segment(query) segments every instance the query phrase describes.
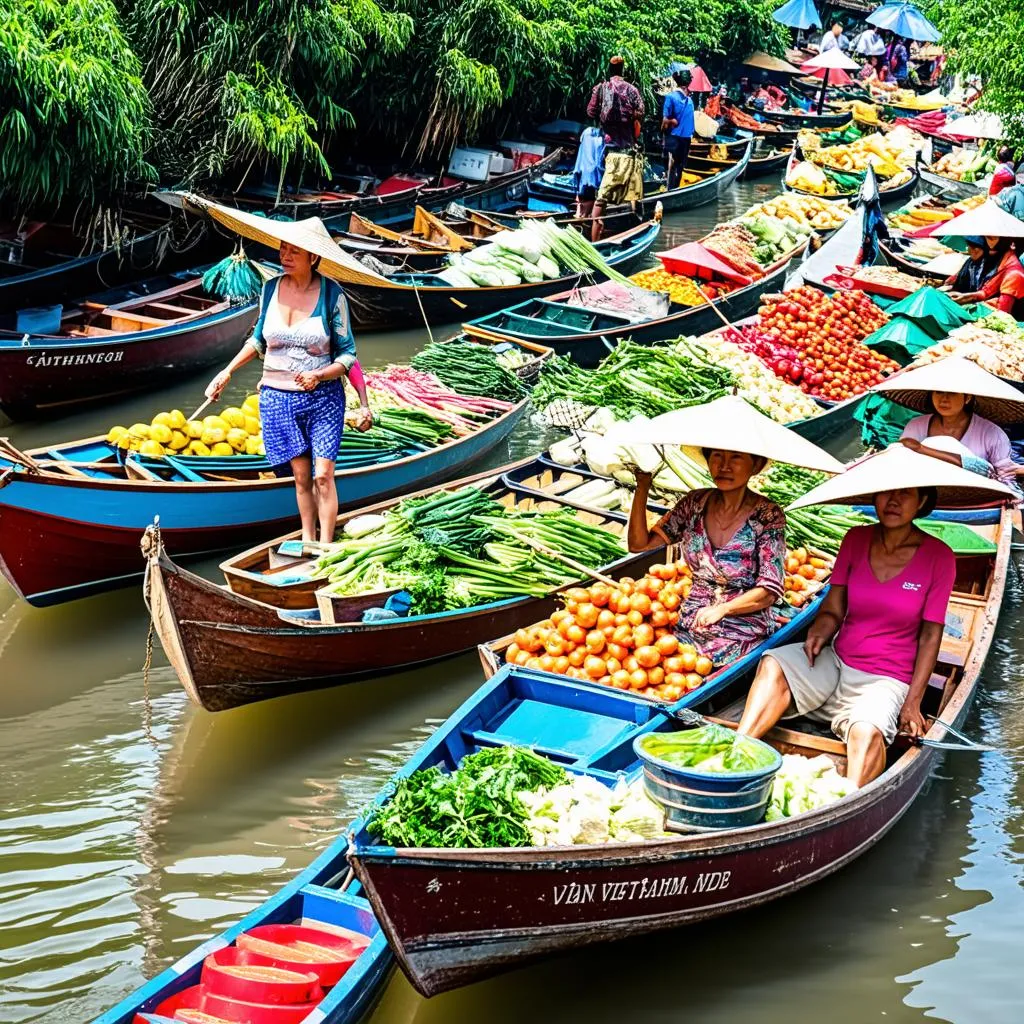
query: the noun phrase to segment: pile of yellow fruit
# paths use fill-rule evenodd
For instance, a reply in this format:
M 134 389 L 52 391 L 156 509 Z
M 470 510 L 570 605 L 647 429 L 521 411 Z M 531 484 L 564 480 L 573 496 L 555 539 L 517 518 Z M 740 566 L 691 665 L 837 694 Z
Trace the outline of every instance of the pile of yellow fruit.
M 840 171 L 864 171 L 870 164 L 880 178 L 888 178 L 899 174 L 901 170 L 912 167 L 923 140 L 917 134 L 903 126 L 898 126 L 886 134 L 876 133 L 864 136 L 851 143 L 823 148 L 809 155 L 816 164 Z
M 852 214 L 853 210 L 847 202 L 828 202 L 815 196 L 783 193 L 776 197 L 751 208 L 744 214 L 744 218 L 764 215 L 782 219 L 790 217 L 817 230 L 829 230 L 840 227 Z
M 684 306 L 695 306 L 705 304 L 707 300 L 692 279 L 685 276 L 671 273 L 663 269 L 650 269 L 632 275 L 630 280 L 641 287 L 651 291 L 668 293 L 671 301 Z
M 202 420 L 188 420 L 179 409 L 158 413 L 149 424 L 137 423 L 129 427 L 113 426 L 107 435 L 106 442 L 151 458 L 167 455 L 212 456 L 264 455 L 259 414 L 258 395 L 248 395 L 240 407 L 230 407 L 217 414 L 207 416 Z
M 912 231 L 922 227 L 949 220 L 985 202 L 987 195 L 981 194 L 944 206 L 932 197 L 918 201 L 898 211 L 889 217 L 890 225 L 906 231 Z M 940 251 L 932 255 L 937 255 L 951 251 L 948 247 L 941 246 Z

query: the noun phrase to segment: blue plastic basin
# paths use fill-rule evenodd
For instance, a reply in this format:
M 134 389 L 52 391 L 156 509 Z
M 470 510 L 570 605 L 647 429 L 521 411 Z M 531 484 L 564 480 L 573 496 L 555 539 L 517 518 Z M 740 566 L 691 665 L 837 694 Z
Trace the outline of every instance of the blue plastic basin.
M 641 745 L 642 737 L 637 737 L 633 744 L 635 752 L 643 764 L 645 789 L 649 796 L 665 808 L 667 828 L 674 831 L 709 831 L 754 825 L 763 819 L 771 794 L 774 777 L 782 765 L 781 754 L 769 747 L 775 757 L 771 765 L 751 772 L 733 773 L 706 773 L 668 763 L 647 753 Z

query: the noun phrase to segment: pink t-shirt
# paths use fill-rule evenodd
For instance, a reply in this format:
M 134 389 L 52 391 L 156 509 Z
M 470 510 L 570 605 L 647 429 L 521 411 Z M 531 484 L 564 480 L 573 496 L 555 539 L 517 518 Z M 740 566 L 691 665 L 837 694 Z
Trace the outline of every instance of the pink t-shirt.
M 955 556 L 947 544 L 927 535 L 909 563 L 899 575 L 885 583 L 880 583 L 871 568 L 869 554 L 875 525 L 852 528 L 843 539 L 831 577 L 831 584 L 847 587 L 847 613 L 833 644 L 837 657 L 852 668 L 893 678 L 909 684 L 912 680 L 917 651 L 918 635 L 922 620 L 944 624 L 947 606 L 956 575 Z

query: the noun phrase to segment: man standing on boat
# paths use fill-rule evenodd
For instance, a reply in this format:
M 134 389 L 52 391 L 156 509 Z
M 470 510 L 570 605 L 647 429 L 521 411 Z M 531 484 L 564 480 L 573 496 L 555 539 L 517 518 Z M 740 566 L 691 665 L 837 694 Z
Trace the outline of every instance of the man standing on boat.
M 605 170 L 597 193 L 593 217 L 592 240 L 599 241 L 603 231 L 602 216 L 607 203 L 637 202 L 643 195 L 643 154 L 638 144 L 641 122 L 645 109 L 639 90 L 623 78 L 624 58 L 615 55 L 610 62 L 608 79 L 595 86 L 587 107 L 588 117 L 597 120 L 605 137 Z
M 672 73 L 675 88 L 665 95 L 661 128 L 664 135 L 664 147 L 668 158 L 667 177 L 667 189 L 671 191 L 679 187 L 682 172 L 684 171 L 694 130 L 694 106 L 688 90 L 691 80 L 691 73 L 685 68 Z
M 849 40 L 843 32 L 843 28 L 842 23 L 836 20 L 829 31 L 824 35 L 819 46 L 819 52 L 822 54 L 832 49 L 837 48 L 845 52 L 849 50 L 850 44 Z

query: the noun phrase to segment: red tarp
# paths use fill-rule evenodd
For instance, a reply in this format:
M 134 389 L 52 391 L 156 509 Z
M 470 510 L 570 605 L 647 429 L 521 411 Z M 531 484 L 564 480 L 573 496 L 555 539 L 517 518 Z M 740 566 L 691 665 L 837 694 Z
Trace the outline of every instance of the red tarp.
M 716 275 L 728 281 L 743 285 L 750 284 L 752 279 L 738 272 L 716 255 L 697 242 L 688 242 L 667 251 L 660 252 L 655 254 L 661 261 L 666 270 L 673 273 L 709 280 Z

